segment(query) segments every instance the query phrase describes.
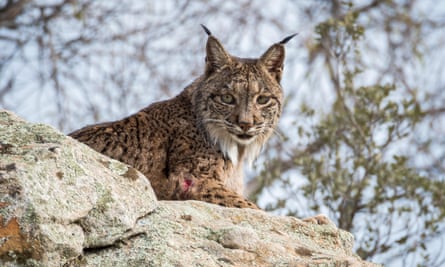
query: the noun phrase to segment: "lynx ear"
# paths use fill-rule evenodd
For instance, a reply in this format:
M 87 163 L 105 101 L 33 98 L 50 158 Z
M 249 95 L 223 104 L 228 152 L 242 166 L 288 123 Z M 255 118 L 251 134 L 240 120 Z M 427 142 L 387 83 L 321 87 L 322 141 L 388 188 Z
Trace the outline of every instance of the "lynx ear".
M 283 45 L 281 44 L 275 44 L 269 48 L 261 57 L 260 59 L 260 63 L 264 66 L 271 75 L 271 76 L 275 78 L 277 82 L 280 82 L 282 74 L 284 58 L 285 56 L 285 50 Z
M 281 81 L 282 72 L 285 55 L 284 43 L 285 44 L 297 34 L 293 34 L 285 38 L 280 42 L 273 45 L 261 56 L 259 62 L 264 66 L 265 66 L 269 73 L 275 78 L 277 82 Z
M 207 41 L 206 50 L 206 73 L 208 74 L 215 71 L 223 68 L 231 63 L 231 56 L 227 53 L 222 45 L 216 38 L 212 36 L 211 32 L 203 25 L 201 25 L 205 31 L 209 36 Z

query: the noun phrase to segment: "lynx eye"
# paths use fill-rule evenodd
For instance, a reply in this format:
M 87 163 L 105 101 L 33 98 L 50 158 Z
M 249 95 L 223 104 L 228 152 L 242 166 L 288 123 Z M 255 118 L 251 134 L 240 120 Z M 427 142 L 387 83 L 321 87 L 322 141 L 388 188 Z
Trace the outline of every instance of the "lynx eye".
M 228 104 L 234 104 L 235 102 L 235 98 L 230 94 L 225 94 L 220 97 L 220 98 L 223 103 Z
M 257 99 L 257 103 L 261 105 L 263 105 L 269 102 L 270 98 L 271 97 L 265 96 L 259 96 Z

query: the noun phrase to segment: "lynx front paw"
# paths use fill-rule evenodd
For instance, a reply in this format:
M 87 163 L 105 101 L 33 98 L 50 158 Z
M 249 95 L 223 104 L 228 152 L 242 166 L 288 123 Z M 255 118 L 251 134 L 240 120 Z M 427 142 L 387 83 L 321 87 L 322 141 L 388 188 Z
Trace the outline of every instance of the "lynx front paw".
M 218 204 L 220 205 L 228 207 L 244 208 L 259 209 L 257 205 L 252 202 L 249 201 L 244 199 L 238 199 L 233 202 L 223 203 L 225 202 Z
M 226 207 L 235 208 L 243 208 L 260 209 L 252 202 L 251 202 L 239 195 L 234 192 L 224 189 L 219 191 L 213 192 L 207 192 L 198 196 L 198 200 L 200 200 L 211 203 Z
M 243 197 L 225 187 L 220 181 L 205 179 L 207 180 L 201 180 L 195 179 L 191 183 L 187 183 L 185 187 L 187 188 L 186 194 L 188 199 L 199 200 L 215 204 L 226 207 L 239 208 L 244 208 L 259 209 L 254 203 L 249 201 Z

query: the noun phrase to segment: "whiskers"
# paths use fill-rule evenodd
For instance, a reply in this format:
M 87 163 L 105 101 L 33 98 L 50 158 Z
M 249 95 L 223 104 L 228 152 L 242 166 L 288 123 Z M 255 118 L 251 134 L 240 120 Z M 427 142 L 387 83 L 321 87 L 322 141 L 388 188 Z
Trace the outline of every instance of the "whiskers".
M 202 120 L 204 121 L 202 122 L 207 123 L 211 122 L 221 124 L 225 124 L 225 120 L 219 119 L 218 119 L 207 118 Z
M 270 127 L 271 131 L 272 129 L 273 134 L 275 134 L 279 139 L 279 140 L 283 142 L 285 138 L 284 137 L 284 136 L 279 130 L 274 127 Z
M 227 123 L 225 120 L 219 119 L 213 119 L 209 118 L 207 119 L 203 119 L 204 126 L 211 140 L 215 144 L 220 143 L 218 142 L 223 141 L 227 143 L 226 139 L 230 139 L 230 135 L 227 131 Z
M 203 119 L 203 123 L 208 134 L 212 142 L 219 147 L 226 158 L 230 159 L 235 166 L 241 161 L 245 161 L 250 167 L 261 151 L 263 146 L 272 134 L 274 133 L 281 138 L 283 138 L 281 134 L 273 127 L 266 123 L 260 124 L 253 127 L 249 131 L 245 132 L 238 126 L 223 119 L 217 119 L 209 118 L 207 119 Z M 251 135 L 252 139 L 248 141 L 242 140 L 237 137 L 239 135 Z

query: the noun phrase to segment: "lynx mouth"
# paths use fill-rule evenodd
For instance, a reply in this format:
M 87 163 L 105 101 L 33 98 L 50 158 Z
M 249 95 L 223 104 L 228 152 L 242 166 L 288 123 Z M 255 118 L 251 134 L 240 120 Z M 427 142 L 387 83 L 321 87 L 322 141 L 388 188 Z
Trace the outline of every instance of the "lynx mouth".
M 252 135 L 244 134 L 239 134 L 241 135 L 236 135 L 238 139 L 239 138 L 241 140 L 245 140 L 245 141 L 249 140 L 253 137 Z

